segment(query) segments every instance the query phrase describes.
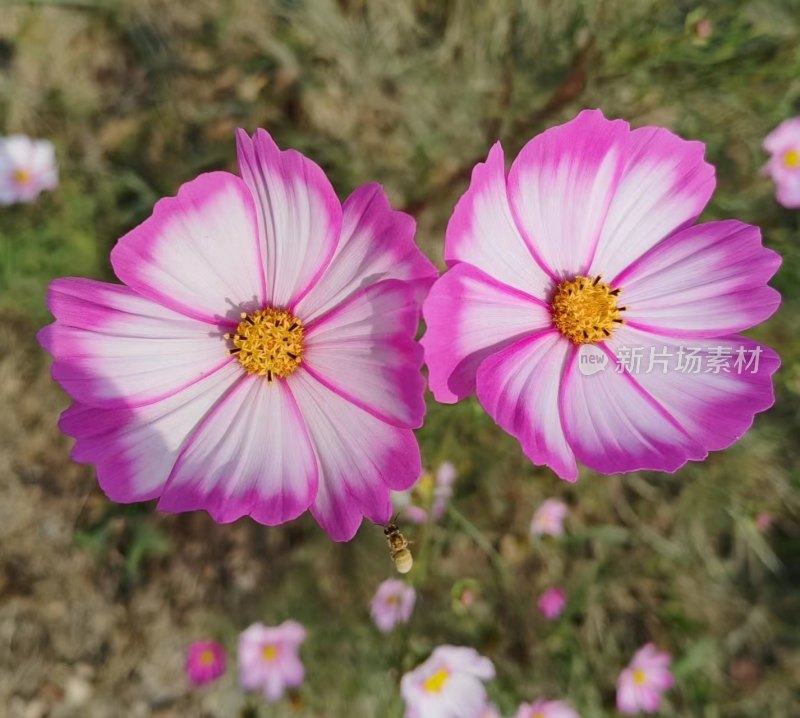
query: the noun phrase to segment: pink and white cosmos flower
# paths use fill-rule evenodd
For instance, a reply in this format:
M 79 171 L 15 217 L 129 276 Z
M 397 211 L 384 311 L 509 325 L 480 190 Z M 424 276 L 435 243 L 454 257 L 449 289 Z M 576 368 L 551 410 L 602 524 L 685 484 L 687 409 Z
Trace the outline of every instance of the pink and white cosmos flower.
M 407 623 L 411 616 L 416 598 L 416 593 L 413 587 L 398 579 L 388 579 L 380 584 L 372 600 L 371 607 L 371 615 L 378 629 L 382 632 L 386 633 L 390 631 L 398 624 Z
M 223 675 L 226 669 L 226 656 L 224 647 L 216 641 L 210 640 L 194 641 L 188 648 L 185 667 L 187 677 L 191 683 L 197 686 L 201 686 L 211 682 Z
M 204 509 L 219 523 L 247 516 L 273 526 L 295 518 L 308 509 L 335 541 L 350 540 L 364 517 L 381 524 L 391 516 L 390 490 L 406 490 L 417 480 L 422 466 L 413 429 L 423 424 L 422 348 L 414 341 L 421 299 L 437 271 L 414 244 L 415 220 L 392 209 L 379 185 L 362 185 L 341 205 L 321 168 L 295 150 L 281 151 L 263 129 L 252 138 L 239 131 L 238 150 L 241 178 L 226 172 L 203 174 L 157 204 L 151 217 L 119 240 L 110 261 L 123 286 L 76 278 L 57 279 L 50 286 L 47 304 L 57 320 L 38 334 L 42 345 L 54 356 L 53 376 L 76 402 L 61 417 L 60 428 L 77 440 L 72 456 L 76 461 L 96 464 L 99 483 L 111 499 L 122 503 L 159 499 L 158 508 L 169 513 Z
M 535 512 L 532 518 L 530 529 L 531 534 L 535 536 L 547 535 L 558 537 L 564 535 L 564 521 L 568 513 L 568 507 L 563 501 L 551 498 L 544 501 Z
M 551 701 L 543 700 L 539 700 L 533 703 L 519 705 L 515 718 L 580 718 L 580 716 L 567 702 L 556 700 Z
M 620 712 L 626 714 L 634 714 L 640 711 L 647 713 L 655 713 L 659 710 L 662 694 L 674 685 L 674 679 L 670 670 L 671 657 L 668 653 L 659 651 L 653 643 L 648 643 L 637 652 L 629 665 L 621 673 L 617 682 L 617 707 Z
M 294 621 L 288 620 L 276 627 L 267 627 L 259 623 L 252 625 L 240 635 L 238 649 L 240 684 L 245 691 L 261 691 L 269 703 L 281 699 L 287 689 L 299 687 L 303 682 L 306 673 L 299 656 L 299 648 L 307 635 L 303 626 Z
M 479 654 L 472 648 L 444 645 L 436 648 L 428 659 L 418 667 L 403 676 L 401 683 L 401 693 L 406 705 L 405 718 L 480 718 L 487 705 L 487 695 L 483 682 L 494 679 L 495 671 L 492 662 Z
M 766 284 L 781 262 L 777 254 L 762 247 L 759 230 L 734 220 L 694 224 L 714 191 L 714 169 L 703 160 L 704 146 L 653 126 L 631 130 L 624 120 L 609 121 L 598 111 L 583 111 L 574 120 L 531 139 L 514 161 L 507 176 L 502 146 L 495 144 L 486 162 L 475 167 L 469 189 L 459 201 L 447 229 L 445 258 L 450 268 L 433 286 L 423 308 L 428 328 L 423 340 L 433 393 L 439 401 L 453 403 L 476 391 L 479 401 L 498 424 L 517 439 L 533 463 L 550 466 L 562 479 L 576 480 L 579 461 L 600 473 L 617 473 L 645 469 L 673 472 L 689 460 L 698 460 L 737 441 L 751 425 L 754 415 L 773 404 L 772 375 L 780 363 L 775 352 L 737 334 L 768 318 L 779 307 L 780 295 Z M 633 350 L 659 360 L 654 371 L 635 371 L 622 360 Z M 687 355 L 703 360 L 700 372 L 685 369 Z M 748 365 L 745 371 L 734 371 L 740 349 Z
M 795 209 L 800 208 L 800 117 L 796 117 L 784 121 L 764 139 L 763 146 L 765 151 L 770 154 L 770 158 L 763 171 L 772 178 L 776 186 L 776 200 L 785 207 Z
M 42 191 L 54 189 L 58 184 L 58 173 L 54 147 L 49 140 L 35 140 L 20 134 L 0 138 L 0 205 L 8 205 L 16 203 L 29 203 L 34 201 Z
M 540 597 L 537 604 L 540 611 L 547 619 L 551 621 L 555 620 L 561 615 L 566 605 L 566 595 L 564 591 L 557 587 L 551 587 L 544 591 Z

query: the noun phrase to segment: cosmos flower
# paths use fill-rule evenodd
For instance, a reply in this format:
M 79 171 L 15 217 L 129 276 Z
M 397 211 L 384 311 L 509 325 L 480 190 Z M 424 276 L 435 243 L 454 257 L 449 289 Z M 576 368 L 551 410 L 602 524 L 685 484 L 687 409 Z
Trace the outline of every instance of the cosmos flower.
M 240 131 L 237 139 L 241 178 L 223 171 L 203 174 L 157 204 L 151 217 L 118 241 L 110 260 L 124 286 L 68 277 L 51 283 L 47 303 L 57 322 L 41 330 L 39 340 L 54 357 L 53 376 L 76 402 L 61 418 L 61 430 L 77 440 L 72 456 L 76 461 L 96 464 L 99 483 L 111 499 L 123 503 L 159 499 L 158 508 L 168 513 L 204 509 L 218 522 L 230 522 L 247 515 L 265 525 L 281 524 L 309 510 L 334 540 L 350 540 L 364 517 L 381 524 L 391 516 L 390 490 L 407 490 L 420 475 L 421 461 L 412 428 L 421 426 L 424 414 L 421 347 L 414 341 L 421 299 L 436 271 L 413 244 L 414 220 L 392 209 L 379 185 L 362 185 L 341 206 L 321 168 L 294 150 L 281 151 L 263 129 L 252 138 Z
M 531 523 L 530 530 L 531 534 L 536 536 L 547 535 L 558 537 L 564 535 L 564 529 L 563 524 L 568 512 L 568 508 L 565 503 L 557 499 L 546 499 L 539 507 L 534 514 Z
M 580 716 L 570 705 L 563 701 L 554 700 L 554 701 L 539 700 L 534 703 L 524 704 L 520 705 L 516 714 L 516 718 L 580 718 Z
M 576 480 L 579 461 L 600 473 L 617 473 L 645 469 L 673 472 L 685 463 L 731 445 L 750 428 L 755 414 L 773 405 L 772 375 L 780 363 L 775 352 L 737 334 L 768 318 L 779 307 L 780 295 L 766 284 L 781 262 L 777 254 L 762 247 L 759 229 L 733 220 L 693 224 L 714 191 L 714 169 L 703 160 L 704 145 L 683 140 L 662 127 L 631 129 L 623 120 L 609 121 L 598 111 L 584 111 L 570 122 L 535 137 L 522 149 L 507 174 L 499 142 L 474 170 L 471 185 L 458 204 L 447 228 L 445 256 L 450 268 L 433 286 L 423 308 L 428 330 L 423 340 L 433 393 L 439 401 L 453 403 L 474 392 L 491 417 L 517 440 L 533 463 L 550 466 L 562 479 Z
M 401 681 L 401 693 L 406 705 L 405 718 L 480 718 L 487 704 L 487 696 L 483 682 L 493 680 L 495 673 L 494 667 L 489 659 L 482 656 L 472 648 L 444 645 L 435 649 L 429 658 L 415 669 L 404 675 Z
M 54 189 L 58 183 L 57 167 L 54 148 L 49 140 L 34 140 L 24 135 L 15 134 L 0 139 L 0 205 L 8 205 L 16 203 L 28 203 L 34 201 L 42 191 Z
M 502 718 L 502 717 L 498 709 L 495 705 L 491 703 L 487 703 L 484 707 L 478 718 Z
M 654 713 L 658 711 L 662 694 L 674 685 L 674 680 L 669 668 L 672 659 L 668 653 L 659 651 L 652 643 L 648 643 L 637 652 L 629 665 L 621 673 L 617 682 L 617 707 L 620 712 L 626 714 L 634 714 L 640 711 L 647 713 Z
M 212 682 L 224 674 L 226 667 L 226 657 L 224 648 L 220 643 L 210 640 L 194 641 L 188 648 L 185 667 L 187 677 L 193 685 L 200 686 Z
M 540 597 L 537 604 L 540 611 L 547 619 L 552 621 L 558 618 L 563 611 L 566 604 L 566 595 L 563 590 L 557 587 L 550 587 Z
M 372 600 L 371 609 L 371 615 L 378 629 L 385 633 L 391 631 L 398 623 L 408 623 L 414 607 L 416 596 L 415 589 L 398 579 L 388 579 L 380 584 Z
M 304 667 L 299 656 L 299 648 L 306 636 L 306 631 L 298 622 L 288 620 L 276 627 L 267 627 L 260 623 L 253 624 L 239 636 L 238 653 L 240 684 L 245 691 L 261 691 L 270 703 L 281 699 L 287 689 L 299 687 L 303 682 L 305 674 Z
M 427 470 L 423 471 L 418 481 L 409 492 L 396 493 L 394 502 L 396 509 L 401 510 L 404 517 L 413 523 L 422 524 L 427 522 L 429 513 L 434 521 L 439 521 L 443 516 L 453 493 L 453 485 L 458 475 L 455 466 L 449 462 L 443 462 L 438 468 L 435 477 Z
M 795 209 L 800 208 L 800 117 L 795 117 L 784 121 L 764 139 L 763 148 L 771 156 L 762 171 L 772 178 L 776 186 L 776 200 L 785 207 Z

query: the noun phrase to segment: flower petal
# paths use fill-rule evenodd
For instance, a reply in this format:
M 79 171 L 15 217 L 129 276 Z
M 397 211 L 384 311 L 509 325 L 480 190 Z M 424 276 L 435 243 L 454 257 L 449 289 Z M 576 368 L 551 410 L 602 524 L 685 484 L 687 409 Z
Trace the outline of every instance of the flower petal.
M 617 360 L 608 348 L 603 347 L 610 360 L 605 370 L 591 375 L 583 375 L 579 370 L 580 356 L 589 351 L 586 344 L 575 347 L 566 367 L 559 401 L 562 419 L 568 441 L 578 459 L 594 470 L 608 474 L 643 470 L 674 471 L 687 461 L 705 458 L 707 453 L 697 441 L 627 373 L 618 373 L 615 368 Z
M 626 306 L 625 319 L 631 325 L 661 333 L 690 337 L 715 337 L 744 330 L 766 320 L 780 304 L 780 293 L 765 284 L 777 270 L 781 260 L 777 253 L 762 247 L 759 228 L 731 220 L 701 224 L 675 234 L 655 247 L 629 267 L 614 281 L 614 285 L 622 288 L 619 301 Z
M 714 451 L 726 448 L 739 439 L 752 425 L 755 414 L 771 407 L 774 399 L 771 377 L 781 363 L 778 356 L 769 348 L 740 336 L 683 341 L 674 337 L 653 334 L 622 325 L 607 343 L 617 356 L 623 356 L 622 349 L 639 351 L 642 359 L 641 370 L 634 375 L 635 380 L 693 437 L 707 450 Z M 713 356 L 723 357 L 718 371 L 713 369 Z M 752 360 L 752 366 L 745 365 Z
M 416 282 L 419 304 L 438 273 L 435 267 L 422 253 L 414 242 L 416 223 L 410 215 L 392 209 L 382 187 L 377 184 L 366 184 L 356 189 L 344 203 L 341 237 L 332 260 L 319 280 L 297 304 L 294 310 L 307 322 L 313 321 L 346 300 L 357 291 L 385 279 L 398 279 Z
M 342 207 L 325 174 L 317 164 L 294 150 L 281 151 L 267 132 L 260 128 L 251 138 L 242 130 L 237 131 L 237 147 L 240 173 L 256 202 L 261 249 L 266 275 L 268 305 L 290 308 L 303 297 L 321 276 L 330 262 L 338 244 L 342 223 Z
M 75 405 L 63 412 L 59 425 L 63 432 L 77 440 L 71 455 L 76 462 L 95 464 L 100 486 L 112 501 L 127 503 L 150 500 L 159 497 L 184 443 L 213 406 L 241 377 L 241 368 L 234 361 L 169 398 L 141 407 L 106 409 Z
M 151 217 L 120 239 L 110 255 L 116 276 L 137 292 L 175 311 L 205 322 L 237 324 L 239 311 L 263 306 L 267 298 L 259 244 L 255 202 L 246 185 L 238 176 L 224 172 L 212 172 L 198 177 L 180 188 L 176 197 L 163 198 L 155 206 Z
M 396 280 L 386 280 L 361 290 L 309 327 L 305 337 L 304 366 L 321 382 L 344 397 L 387 423 L 406 428 L 416 428 L 422 425 L 425 409 L 424 395 L 425 383 L 420 370 L 423 358 L 423 349 L 414 339 L 418 326 L 419 314 L 413 288 L 409 284 Z
M 287 379 L 305 420 L 319 464 L 319 489 L 311 511 L 315 518 L 335 541 L 349 541 L 357 530 L 363 516 L 376 523 L 385 524 L 391 514 L 390 490 L 405 490 L 415 483 L 421 472 L 421 460 L 417 443 L 412 431 L 391 426 L 353 404 L 312 377 L 309 372 L 300 370 L 291 375 Z
M 251 375 L 243 378 L 208 414 L 184 446 L 171 473 L 158 507 L 161 511 L 176 512 L 204 509 L 219 523 L 228 523 L 246 515 L 263 524 L 276 525 L 297 517 L 307 509 L 313 500 L 317 490 L 317 466 L 313 450 L 301 414 L 285 380 L 266 381 L 263 377 Z
M 440 661 L 456 672 L 464 672 L 485 681 L 493 680 L 495 676 L 495 669 L 491 660 L 480 654 L 472 647 L 444 645 L 436 648 L 433 652 L 429 660 L 434 662 Z
M 53 280 L 48 291 L 48 306 L 58 321 L 41 330 L 38 336 L 41 343 L 55 359 L 52 370 L 54 379 L 79 403 L 106 408 L 139 406 L 161 400 L 206 377 L 231 360 L 218 327 L 196 321 L 141 296 L 124 286 L 76 278 Z
M 622 120 L 608 121 L 599 110 L 585 110 L 568 123 L 550 129 L 528 141 L 512 164 L 508 179 L 508 193 L 514 218 L 533 253 L 548 270 L 558 279 L 586 273 L 594 256 L 606 217 L 618 186 L 628 153 L 629 125 Z
M 547 330 L 518 341 L 484 360 L 477 373 L 477 392 L 479 400 L 486 410 L 503 429 L 519 440 L 526 455 L 536 464 L 549 466 L 563 479 L 574 481 L 578 473 L 574 455 L 567 442 L 562 425 L 558 403 L 560 385 L 571 346 L 570 342 L 556 331 Z
M 460 261 L 471 264 L 503 283 L 544 300 L 552 290 L 553 280 L 549 273 L 540 266 L 517 228 L 509 204 L 504 157 L 502 146 L 498 141 L 491 149 L 486 161 L 475 166 L 469 188 L 459 200 L 447 228 L 445 248 L 445 258 L 450 266 Z
M 484 685 L 477 678 L 457 672 L 449 678 L 442 696 L 443 701 L 449 708 L 447 715 L 451 717 L 466 718 L 480 718 L 487 701 L 487 694 Z
M 469 264 L 458 264 L 443 275 L 433 286 L 423 308 L 427 331 L 422 340 L 426 361 L 430 371 L 429 384 L 437 400 L 446 403 L 454 403 L 474 391 L 476 373 L 479 365 L 486 358 L 519 338 L 550 326 L 552 321 L 548 306 L 535 298 L 501 283 Z
M 695 221 L 707 204 L 715 188 L 714 167 L 704 161 L 705 146 L 700 142 L 684 140 L 664 128 L 644 127 L 631 132 L 628 145 L 628 155 L 624 171 L 609 208 L 589 275 L 601 274 L 610 279 L 671 233 Z

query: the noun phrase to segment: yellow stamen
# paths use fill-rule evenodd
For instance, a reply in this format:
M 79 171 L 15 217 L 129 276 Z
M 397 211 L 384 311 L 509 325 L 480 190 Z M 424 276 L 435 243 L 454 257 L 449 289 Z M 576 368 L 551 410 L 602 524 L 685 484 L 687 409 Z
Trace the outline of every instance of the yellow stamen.
M 633 679 L 636 684 L 641 685 L 645 683 L 647 679 L 646 673 L 641 669 L 635 669 L 633 673 Z
M 12 178 L 14 182 L 18 184 L 26 184 L 30 182 L 32 178 L 31 173 L 24 169 L 18 169 L 13 172 Z
M 233 347 L 229 352 L 236 355 L 239 362 L 248 373 L 264 376 L 271 382 L 274 376 L 285 378 L 296 370 L 302 361 L 304 328 L 301 321 L 284 309 L 266 308 L 249 314 L 242 312 L 241 320 L 234 335 L 225 334 L 225 338 L 233 341 Z
M 538 713 L 534 714 L 532 718 L 546 718 L 545 714 L 541 712 L 536 712 Z
M 206 666 L 211 666 L 215 661 L 215 655 L 213 651 L 209 650 L 206 650 L 201 653 L 199 660 L 201 665 Z
M 620 289 L 613 289 L 598 277 L 593 279 L 577 275 L 574 279 L 561 281 L 557 286 L 551 304 L 552 319 L 555 327 L 565 336 L 577 344 L 595 343 L 609 338 L 616 324 L 622 324 L 621 312 L 626 308 L 617 306 L 617 299 Z
M 265 660 L 270 661 L 274 661 L 277 657 L 278 651 L 276 645 L 268 644 L 263 647 L 262 651 L 262 655 Z
M 440 669 L 424 681 L 423 687 L 426 692 L 437 693 L 442 690 L 450 675 L 448 671 L 444 669 Z
M 788 168 L 792 169 L 800 167 L 800 152 L 796 149 L 790 149 L 785 153 L 783 157 L 784 165 Z

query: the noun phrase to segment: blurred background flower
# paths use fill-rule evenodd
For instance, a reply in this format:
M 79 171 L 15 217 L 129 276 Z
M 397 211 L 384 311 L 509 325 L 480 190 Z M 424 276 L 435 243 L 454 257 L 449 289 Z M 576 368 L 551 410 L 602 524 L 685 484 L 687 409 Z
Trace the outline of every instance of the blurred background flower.
M 777 201 L 785 207 L 795 209 L 800 209 L 800 117 L 795 117 L 783 121 L 780 125 L 767 135 L 763 144 L 764 150 L 770 154 L 770 158 L 763 171 L 770 176 L 775 183 Z
M 0 138 L 0 205 L 7 205 L 17 203 L 30 203 L 37 199 L 42 191 L 55 189 L 58 184 L 58 173 L 54 148 L 49 140 L 35 140 L 20 134 Z
M 637 651 L 630 663 L 620 674 L 617 685 L 617 707 L 623 714 L 634 714 L 639 712 L 654 713 L 660 709 L 662 694 L 674 685 L 674 677 L 670 670 L 671 657 L 668 653 L 660 651 L 651 642 Z
M 432 521 L 441 521 L 453 493 L 453 485 L 457 476 L 455 466 L 449 462 L 442 462 L 434 475 L 426 469 L 412 489 L 406 492 L 394 492 L 393 497 L 393 502 L 396 509 L 401 512 L 403 517 L 414 523 L 421 524 L 425 523 L 430 515 Z
M 566 595 L 563 590 L 557 587 L 549 587 L 540 597 L 537 604 L 540 611 L 548 620 L 554 620 L 560 616 L 563 611 L 566 604 Z
M 226 669 L 226 656 L 224 648 L 220 643 L 210 640 L 195 641 L 188 647 L 186 661 L 186 673 L 188 678 L 193 685 L 201 686 L 211 682 L 223 675 Z
M 483 682 L 494 679 L 495 671 L 490 660 L 480 655 L 472 648 L 444 645 L 436 648 L 428 659 L 416 668 L 402 676 L 401 691 L 406 704 L 406 718 L 479 718 L 486 707 L 487 695 Z
M 565 503 L 557 499 L 546 499 L 534 513 L 530 526 L 530 531 L 533 536 L 543 536 L 547 535 L 557 537 L 562 536 L 564 532 L 563 524 L 568 512 L 568 508 Z
M 305 628 L 295 621 L 288 620 L 275 627 L 268 627 L 258 623 L 251 626 L 240 634 L 238 646 L 239 679 L 242 688 L 248 691 L 261 691 L 268 702 L 274 702 L 282 698 L 287 689 L 299 687 L 305 678 L 305 670 L 299 655 L 299 647 L 306 637 Z
M 546 700 L 539 700 L 533 703 L 520 705 L 516 714 L 515 718 L 581 718 L 579 714 L 566 702 L 557 700 L 550 701 Z
M 389 632 L 398 624 L 407 623 L 411 617 L 416 597 L 416 593 L 413 587 L 408 585 L 400 579 L 388 579 L 380 584 L 372 600 L 371 607 L 371 615 L 376 626 L 383 632 Z

